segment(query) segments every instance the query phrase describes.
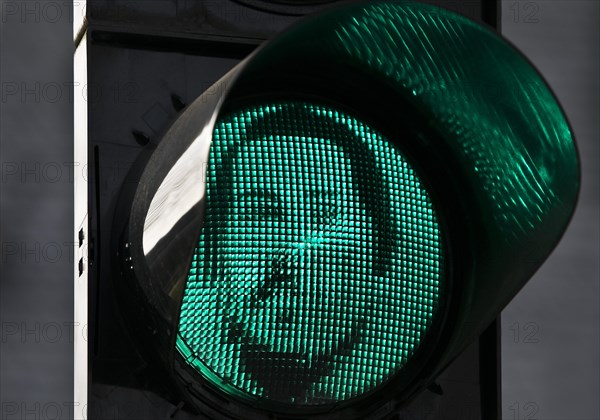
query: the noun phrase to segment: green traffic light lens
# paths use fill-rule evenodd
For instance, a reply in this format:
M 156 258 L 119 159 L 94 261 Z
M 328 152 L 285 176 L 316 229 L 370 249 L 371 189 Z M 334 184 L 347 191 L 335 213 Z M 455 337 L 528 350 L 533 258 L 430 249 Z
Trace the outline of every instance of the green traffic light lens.
M 438 218 L 426 189 L 402 153 L 373 128 L 345 112 L 330 107 L 301 102 L 278 102 L 240 109 L 225 115 L 216 122 L 207 171 L 207 193 L 204 223 L 189 272 L 181 310 L 177 348 L 187 363 L 223 392 L 250 400 L 261 400 L 294 405 L 319 405 L 339 402 L 369 393 L 402 371 L 426 335 L 439 308 L 444 277 L 444 252 Z

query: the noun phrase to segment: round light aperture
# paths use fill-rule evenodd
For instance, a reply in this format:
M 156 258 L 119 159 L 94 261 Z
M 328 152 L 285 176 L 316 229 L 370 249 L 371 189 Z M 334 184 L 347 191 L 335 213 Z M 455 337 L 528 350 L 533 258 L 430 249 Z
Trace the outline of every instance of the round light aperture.
M 264 400 L 293 405 L 317 405 L 339 402 L 368 393 L 398 374 L 412 357 L 429 329 L 439 304 L 444 268 L 444 253 L 439 223 L 427 191 L 401 152 L 374 129 L 346 113 L 330 107 L 300 102 L 278 102 L 243 108 L 221 117 L 215 127 L 207 175 L 207 197 L 204 223 L 189 272 L 181 310 L 177 348 L 187 362 L 207 380 L 226 393 L 251 400 Z

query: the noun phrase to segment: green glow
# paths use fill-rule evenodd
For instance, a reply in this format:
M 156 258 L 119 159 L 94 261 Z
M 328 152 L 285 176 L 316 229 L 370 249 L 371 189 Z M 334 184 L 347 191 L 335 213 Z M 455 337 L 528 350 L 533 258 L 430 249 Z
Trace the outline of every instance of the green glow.
M 224 392 L 252 400 L 264 399 L 295 405 L 318 405 L 346 400 L 370 392 L 400 371 L 417 349 L 431 324 L 439 304 L 444 264 L 440 228 L 429 197 L 416 174 L 398 150 L 378 132 L 349 115 L 332 108 L 300 102 L 283 102 L 245 108 L 220 118 L 215 127 L 207 176 L 207 197 L 205 221 L 190 270 L 182 305 L 177 347 L 188 363 Z
M 493 32 L 461 16 L 430 5 L 406 2 L 375 2 L 346 9 L 335 16 L 335 22 L 329 22 L 336 36 L 320 34 L 310 27 L 303 28 L 308 34 L 295 34 L 300 39 L 304 36 L 314 36 L 322 40 L 318 47 L 332 57 L 343 51 L 344 59 L 390 82 L 400 91 L 410 92 L 414 106 L 425 112 L 439 131 L 445 135 L 477 188 L 482 190 L 481 200 L 486 222 L 502 242 L 513 244 L 541 226 L 566 191 L 573 197 L 573 182 L 577 177 L 577 160 L 573 140 L 566 120 L 553 94 L 532 66 L 508 44 Z

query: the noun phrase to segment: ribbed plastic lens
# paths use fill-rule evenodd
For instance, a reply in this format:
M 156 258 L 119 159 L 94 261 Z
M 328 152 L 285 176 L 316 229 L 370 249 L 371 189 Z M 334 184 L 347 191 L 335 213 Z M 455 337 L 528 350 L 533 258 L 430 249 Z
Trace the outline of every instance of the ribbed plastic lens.
M 207 196 L 205 220 L 189 273 L 181 311 L 177 348 L 187 361 L 209 381 L 228 394 L 297 405 L 316 405 L 342 401 L 367 393 L 397 374 L 416 351 L 431 324 L 440 300 L 444 263 L 440 227 L 427 191 L 401 153 L 378 132 L 352 116 L 328 107 L 298 102 L 283 102 L 245 108 L 222 117 L 216 124 L 207 175 Z

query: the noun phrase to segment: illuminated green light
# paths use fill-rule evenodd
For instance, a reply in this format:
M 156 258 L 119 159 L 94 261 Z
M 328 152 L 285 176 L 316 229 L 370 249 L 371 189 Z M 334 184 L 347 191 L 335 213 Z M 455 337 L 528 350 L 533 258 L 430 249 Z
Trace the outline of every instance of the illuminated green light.
M 177 348 L 186 361 L 214 385 L 229 394 L 252 400 L 264 399 L 293 405 L 315 405 L 337 402 L 360 396 L 385 383 L 402 369 L 418 349 L 438 309 L 444 268 L 440 225 L 426 189 L 401 153 L 378 132 L 351 116 L 334 108 L 299 102 L 283 102 L 245 108 L 226 115 L 216 122 L 207 177 L 207 198 L 204 224 L 189 272 L 181 310 Z
M 498 231 L 499 240 L 512 246 L 542 223 L 553 208 L 568 181 L 577 178 L 577 158 L 570 130 L 558 103 L 536 70 L 499 36 L 472 21 L 443 9 L 416 2 L 373 2 L 368 5 L 361 5 L 335 16 L 335 37 L 319 45 L 326 51 L 343 51 L 348 61 L 412 94 L 415 106 L 426 111 L 436 128 L 447 137 L 448 143 L 463 160 L 462 165 L 486 193 L 480 198 L 488 209 L 489 228 Z M 311 32 L 311 36 L 326 38 Z M 305 31 L 315 30 L 306 26 Z

